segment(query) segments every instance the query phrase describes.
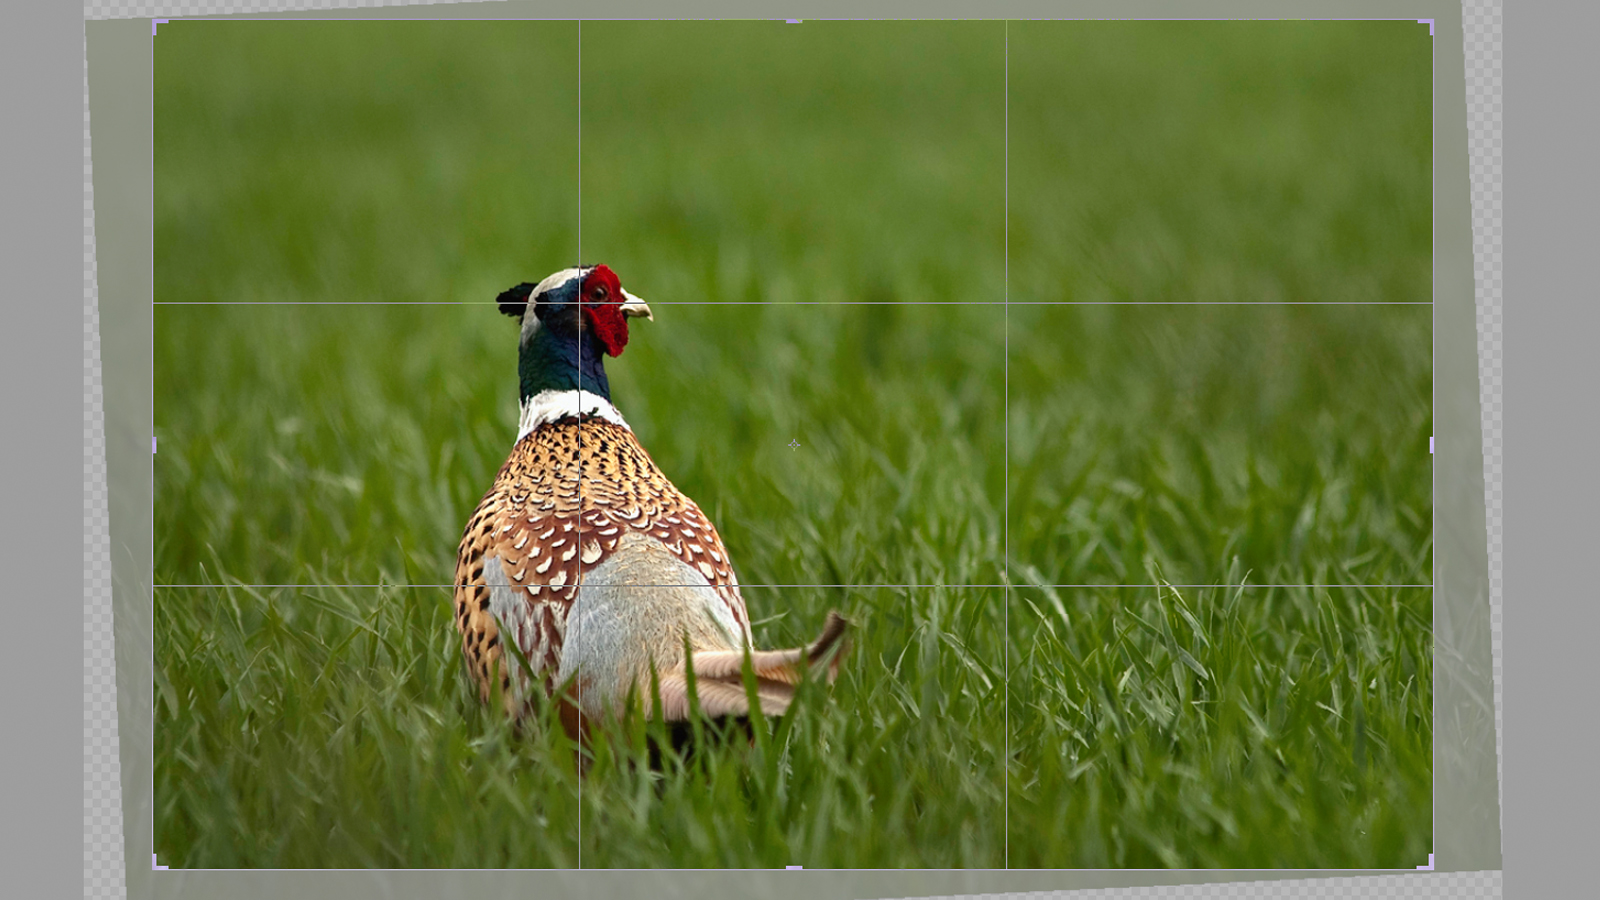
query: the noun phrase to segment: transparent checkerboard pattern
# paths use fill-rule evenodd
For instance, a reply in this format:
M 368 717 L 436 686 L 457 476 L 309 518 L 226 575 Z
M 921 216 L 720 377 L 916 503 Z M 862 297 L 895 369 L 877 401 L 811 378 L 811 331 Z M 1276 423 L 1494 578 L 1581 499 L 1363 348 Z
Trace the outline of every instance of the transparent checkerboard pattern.
M 111 598 L 110 536 L 95 254 L 87 63 L 85 58 L 84 101 L 84 255 L 85 510 L 84 756 L 85 898 L 126 898 Z M 1502 4 L 1496 0 L 1463 0 L 1463 21 L 1473 250 L 1483 443 L 1497 760 L 1502 752 L 1502 482 L 1503 308 L 1501 247 L 1502 189 Z M 1160 898 L 1283 897 L 1442 897 L 1501 898 L 1501 872 L 1488 871 L 1150 887 L 1142 888 L 982 895 L 988 897 Z M 188 15 L 431 5 L 427 0 L 182 0 L 178 2 L 142 2 L 138 0 L 85 0 L 85 19 L 167 18 Z

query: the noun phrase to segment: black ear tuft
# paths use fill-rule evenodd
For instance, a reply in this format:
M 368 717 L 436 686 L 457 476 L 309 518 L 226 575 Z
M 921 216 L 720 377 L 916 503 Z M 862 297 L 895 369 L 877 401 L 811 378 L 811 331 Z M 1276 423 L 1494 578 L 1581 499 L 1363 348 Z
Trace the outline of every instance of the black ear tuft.
M 531 293 L 536 285 L 529 283 L 522 283 L 500 294 L 497 299 L 498 305 L 501 312 L 506 315 L 520 318 L 526 311 Z

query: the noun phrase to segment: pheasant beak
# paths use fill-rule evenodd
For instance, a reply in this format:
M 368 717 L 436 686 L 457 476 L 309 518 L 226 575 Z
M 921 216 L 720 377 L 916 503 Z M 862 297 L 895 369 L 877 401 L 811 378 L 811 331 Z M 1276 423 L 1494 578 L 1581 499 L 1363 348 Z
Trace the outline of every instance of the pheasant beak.
M 642 299 L 624 290 L 622 292 L 625 299 L 620 306 L 620 311 L 624 317 L 642 317 L 653 322 L 653 317 L 649 308 Z

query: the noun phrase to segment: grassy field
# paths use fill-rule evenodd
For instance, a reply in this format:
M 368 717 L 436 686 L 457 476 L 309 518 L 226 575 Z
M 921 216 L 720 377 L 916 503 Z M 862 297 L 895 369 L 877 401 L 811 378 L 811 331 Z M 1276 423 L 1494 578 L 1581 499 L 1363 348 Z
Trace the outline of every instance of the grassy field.
M 1432 850 L 1431 306 L 1430 297 L 1429 43 L 1412 23 L 583 24 L 580 147 L 578 27 L 573 23 L 182 23 L 161 31 L 156 56 L 156 845 L 165 866 L 1414 867 Z M 695 757 L 640 771 L 641 728 L 613 734 L 580 785 L 569 744 L 548 722 L 516 734 L 467 695 L 446 585 L 463 524 L 506 454 L 516 429 L 515 326 L 490 304 L 498 291 L 578 261 L 608 263 L 656 312 L 609 367 L 614 399 L 663 470 L 716 522 L 744 585 L 759 644 L 798 645 L 837 607 L 860 626 L 850 661 L 831 691 L 812 690 L 750 748 L 706 740 Z

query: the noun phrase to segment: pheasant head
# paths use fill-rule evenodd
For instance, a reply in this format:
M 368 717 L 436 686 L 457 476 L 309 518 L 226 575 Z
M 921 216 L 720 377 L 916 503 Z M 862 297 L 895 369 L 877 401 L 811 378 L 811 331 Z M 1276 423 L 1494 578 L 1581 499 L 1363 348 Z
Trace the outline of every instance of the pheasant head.
M 518 318 L 521 323 L 519 366 L 521 397 L 524 403 L 544 392 L 582 390 L 609 401 L 609 386 L 602 362 L 604 356 L 620 356 L 629 340 L 628 318 L 653 319 L 645 301 L 625 291 L 615 273 L 604 264 L 564 269 L 535 284 L 525 282 L 500 294 L 497 302 L 502 313 Z

